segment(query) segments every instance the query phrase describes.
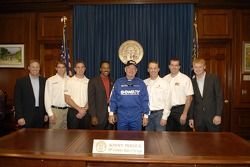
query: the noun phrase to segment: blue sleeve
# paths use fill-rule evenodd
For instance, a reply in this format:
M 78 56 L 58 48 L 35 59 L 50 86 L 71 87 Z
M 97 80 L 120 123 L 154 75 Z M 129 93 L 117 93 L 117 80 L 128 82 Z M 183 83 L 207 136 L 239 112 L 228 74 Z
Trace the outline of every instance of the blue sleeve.
M 149 102 L 149 97 L 148 95 L 147 88 L 144 82 L 142 81 L 141 87 L 142 87 L 141 91 L 142 93 L 140 94 L 141 98 L 142 109 L 144 114 L 149 115 L 150 115 Z
M 118 83 L 117 81 L 116 81 L 112 89 L 110 97 L 110 112 L 116 113 L 117 111 L 118 106 L 117 103 L 118 94 L 117 93 L 118 85 L 117 87 Z

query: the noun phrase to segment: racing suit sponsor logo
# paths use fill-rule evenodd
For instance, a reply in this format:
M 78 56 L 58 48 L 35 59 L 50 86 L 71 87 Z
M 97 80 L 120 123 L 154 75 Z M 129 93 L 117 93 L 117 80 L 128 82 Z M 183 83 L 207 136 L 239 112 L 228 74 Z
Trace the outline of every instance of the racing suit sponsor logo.
M 120 91 L 121 95 L 139 95 L 140 94 L 140 90 L 122 90 Z

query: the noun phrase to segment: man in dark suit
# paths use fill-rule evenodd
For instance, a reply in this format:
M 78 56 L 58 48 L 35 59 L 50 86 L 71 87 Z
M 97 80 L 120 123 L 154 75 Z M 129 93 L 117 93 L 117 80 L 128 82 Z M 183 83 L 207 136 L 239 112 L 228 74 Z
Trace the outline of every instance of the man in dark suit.
M 102 130 L 107 129 L 111 129 L 112 125 L 108 123 L 108 109 L 110 93 L 113 86 L 113 82 L 109 76 L 110 72 L 110 63 L 107 61 L 102 61 L 100 64 L 100 76 L 95 77 L 91 79 L 90 80 L 88 86 L 88 94 L 89 108 L 89 112 L 91 116 L 91 123 L 94 129 L 98 129 Z
M 218 77 L 212 74 L 209 74 L 205 72 L 206 64 L 204 59 L 195 59 L 193 62 L 193 67 L 195 75 L 195 76 L 192 80 L 193 87 L 194 91 L 194 96 L 190 112 L 189 126 L 197 131 L 203 131 L 216 132 L 220 131 L 221 117 L 222 112 L 223 108 L 223 95 L 222 91 Z
M 29 71 L 29 75 L 18 79 L 16 81 L 15 89 L 14 94 L 15 116 L 17 120 L 18 126 L 28 128 L 42 128 L 44 125 L 44 121 L 45 123 L 48 119 L 48 118 L 45 113 L 44 98 L 45 78 L 41 77 L 39 73 L 40 71 L 40 66 L 39 61 L 35 60 L 30 60 L 28 68 Z

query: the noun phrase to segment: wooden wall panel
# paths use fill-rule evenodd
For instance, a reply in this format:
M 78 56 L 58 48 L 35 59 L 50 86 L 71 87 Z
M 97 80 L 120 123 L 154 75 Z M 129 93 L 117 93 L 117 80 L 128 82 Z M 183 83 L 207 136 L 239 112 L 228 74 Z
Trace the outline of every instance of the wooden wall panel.
M 236 10 L 235 25 L 235 47 L 234 45 L 235 51 L 235 57 L 233 57 L 235 63 L 234 74 L 235 77 L 234 84 L 235 85 L 234 90 L 235 99 L 234 104 L 234 108 L 250 108 L 250 72 L 244 72 L 243 69 L 243 45 L 246 41 L 250 42 L 250 30 L 249 32 L 250 26 L 250 11 L 246 11 L 242 10 L 242 11 L 238 10 L 237 12 Z
M 55 66 L 58 60 L 60 60 L 61 50 L 60 51 L 61 45 L 62 44 L 54 42 L 56 43 L 45 44 L 41 44 L 40 47 L 40 54 L 43 61 L 43 62 L 42 66 L 44 67 L 42 72 L 43 76 L 48 77 L 49 77 L 55 74 L 56 73 L 55 68 Z
M 26 67 L 28 60 L 32 58 L 39 58 L 39 55 L 36 54 L 36 50 L 37 48 L 36 44 L 35 27 L 35 14 L 33 13 L 15 13 L 13 14 L 1 14 L 0 17 L 0 44 L 24 44 L 25 58 L 25 67 Z M 1 89 L 7 92 L 9 103 L 11 103 L 13 98 L 13 92 L 16 79 L 17 78 L 26 75 L 26 68 L 16 69 L 18 68 L 0 68 L 0 89 Z
M 231 131 L 240 135 L 248 139 L 250 139 L 250 121 L 250 109 L 234 109 L 232 110 L 231 121 Z
M 243 62 L 243 45 L 245 41 L 250 41 L 250 11 L 248 10 L 237 10 L 235 11 L 234 30 L 235 28 L 234 36 L 233 45 L 234 43 L 233 52 L 234 56 L 233 57 L 233 63 L 234 61 L 233 67 L 234 71 L 233 80 L 233 85 L 234 85 L 232 93 L 233 93 L 232 97 L 233 99 L 231 117 L 231 128 L 232 132 L 234 132 L 246 138 L 250 139 L 250 82 L 249 80 L 245 80 L 244 77 L 250 78 L 250 73 L 248 72 L 244 72 L 242 67 L 243 65 L 242 60 Z
M 240 82 L 241 80 L 240 103 L 243 103 L 248 104 L 248 108 L 250 108 L 250 72 L 244 72 L 243 67 L 240 68 L 242 69 L 241 77 Z M 239 32 L 242 32 L 242 40 L 241 44 L 244 44 L 242 43 L 246 42 L 250 43 L 250 12 L 248 11 L 243 11 L 242 14 L 242 27 L 241 25 L 242 30 Z M 243 63 L 239 63 L 242 65 L 243 66 Z M 243 62 L 244 62 L 244 60 L 240 61 Z M 242 57 L 241 57 L 242 59 L 244 58 Z M 248 63 L 250 63 L 249 61 Z M 240 51 L 239 52 L 240 54 Z
M 72 34 L 73 36 L 72 27 L 72 12 L 70 11 L 65 11 L 63 12 L 45 12 L 39 13 L 38 30 L 38 38 L 40 45 L 39 49 L 40 53 L 41 64 L 43 68 L 41 72 L 45 77 L 49 77 L 55 74 L 55 70 L 54 69 L 56 62 L 60 59 L 61 53 L 61 49 L 63 38 L 63 28 L 64 24 L 61 22 L 61 18 L 66 15 L 67 19 L 66 23 L 67 25 L 67 38 L 68 46 L 70 53 L 71 56 L 72 54 Z
M 231 38 L 232 36 L 232 14 L 231 10 L 215 10 L 199 9 L 198 12 L 198 26 L 199 38 L 208 39 L 212 39 L 217 38 L 222 39 L 227 38 Z
M 68 36 L 71 34 L 72 30 L 72 23 L 71 14 L 68 12 L 47 12 L 45 13 L 39 13 L 38 30 L 38 40 L 62 40 L 63 28 L 63 22 L 62 24 L 61 19 L 64 15 L 65 16 L 68 18 L 67 21 L 67 26 Z

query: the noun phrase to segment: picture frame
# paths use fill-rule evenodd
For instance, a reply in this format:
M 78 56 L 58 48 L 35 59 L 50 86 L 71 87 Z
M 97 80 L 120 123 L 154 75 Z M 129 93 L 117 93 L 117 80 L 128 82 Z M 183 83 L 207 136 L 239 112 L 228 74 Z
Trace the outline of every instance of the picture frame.
M 0 68 L 24 68 L 24 44 L 0 44 Z
M 250 73 L 250 41 L 244 41 L 243 44 L 243 49 L 242 64 L 243 69 L 242 67 L 243 74 L 244 73 Z

